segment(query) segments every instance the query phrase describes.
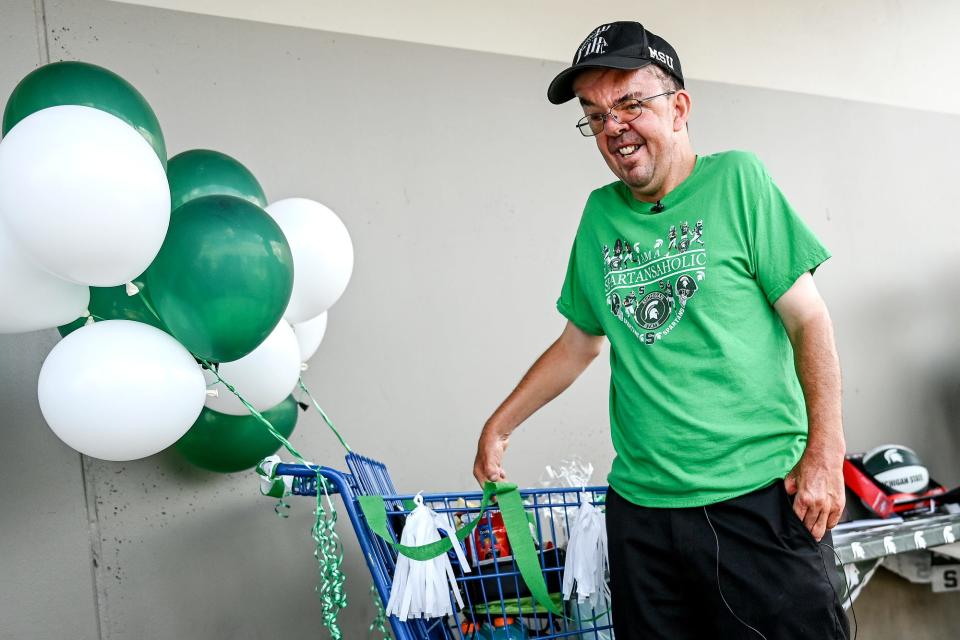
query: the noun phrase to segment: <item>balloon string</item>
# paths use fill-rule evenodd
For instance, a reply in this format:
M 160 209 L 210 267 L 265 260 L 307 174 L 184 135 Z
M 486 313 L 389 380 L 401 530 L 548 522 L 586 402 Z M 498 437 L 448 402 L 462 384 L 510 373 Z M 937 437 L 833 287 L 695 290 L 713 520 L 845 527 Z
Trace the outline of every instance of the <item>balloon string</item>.
M 309 390 L 304 383 L 301 376 L 298 380 L 299 388 L 304 391 L 306 395 L 311 401 L 313 405 L 331 430 L 348 453 L 353 452 L 341 435 L 334 426 L 332 422 L 327 415 L 319 405 Z
M 143 293 L 141 288 L 138 287 L 137 294 L 145 306 L 158 321 L 162 323 L 162 321 L 157 312 L 146 296 Z
M 258 411 L 238 392 L 234 386 L 222 378 L 214 364 L 204 358 L 194 355 L 195 358 L 202 364 L 204 368 L 210 371 L 230 392 L 234 394 L 255 418 L 266 426 L 270 432 L 298 461 L 307 466 L 311 466 L 288 440 L 278 432 L 268 420 Z
M 257 411 L 230 383 L 223 379 L 213 364 L 207 360 L 198 356 L 193 356 L 208 370 L 232 393 L 236 396 L 254 417 L 265 425 L 273 436 L 300 462 L 308 467 L 313 467 L 316 473 L 318 490 L 314 524 L 311 533 L 315 543 L 314 555 L 317 560 L 320 577 L 320 585 L 316 588 L 321 600 L 322 620 L 333 640 L 342 640 L 343 636 L 337 620 L 340 611 L 348 605 L 344 588 L 345 576 L 342 570 L 343 552 L 335 527 L 337 520 L 337 513 L 329 495 L 327 480 L 321 474 L 319 466 L 308 463 L 292 444 L 275 429 L 272 424 Z M 283 514 L 279 510 L 280 505 L 289 506 L 281 501 L 274 509 L 283 518 Z M 323 496 L 326 496 L 328 509 L 323 506 Z

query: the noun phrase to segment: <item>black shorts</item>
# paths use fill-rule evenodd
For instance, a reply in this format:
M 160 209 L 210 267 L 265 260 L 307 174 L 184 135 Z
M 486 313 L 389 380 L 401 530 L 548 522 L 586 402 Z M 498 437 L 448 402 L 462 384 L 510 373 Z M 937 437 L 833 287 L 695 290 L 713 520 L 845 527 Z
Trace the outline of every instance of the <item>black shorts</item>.
M 826 640 L 849 638 L 849 626 L 838 596 L 841 592 L 832 549 L 819 545 L 792 509 L 792 500 L 779 480 L 763 489 L 703 508 L 648 508 L 634 505 L 609 489 L 606 505 L 613 618 L 616 640 L 655 639 L 793 640 L 797 639 Z M 833 545 L 829 533 L 822 542 Z

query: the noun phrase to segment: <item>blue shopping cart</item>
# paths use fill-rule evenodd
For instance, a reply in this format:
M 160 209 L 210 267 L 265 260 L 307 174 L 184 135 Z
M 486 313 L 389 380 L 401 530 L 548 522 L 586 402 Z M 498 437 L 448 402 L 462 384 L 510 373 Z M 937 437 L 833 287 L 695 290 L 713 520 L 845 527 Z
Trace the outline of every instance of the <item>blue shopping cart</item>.
M 498 545 L 479 535 L 471 535 L 465 539 L 471 571 L 465 571 L 452 550 L 449 556 L 465 606 L 458 613 L 440 618 L 402 621 L 395 617 L 389 618 L 396 640 L 469 640 L 484 637 L 477 629 L 510 621 L 523 627 L 528 638 L 566 638 L 576 640 L 608 640 L 614 636 L 608 610 L 594 611 L 589 605 L 561 602 L 561 591 L 565 544 L 578 507 L 585 498 L 594 504 L 603 504 L 607 487 L 582 488 L 557 488 L 520 490 L 524 511 L 529 522 L 545 583 L 554 606 L 548 609 L 533 598 L 512 556 L 498 551 Z M 358 496 L 381 495 L 387 510 L 388 532 L 395 542 L 399 540 L 406 517 L 411 511 L 413 494 L 398 494 L 385 464 L 351 452 L 345 457 L 348 473 L 320 466 L 319 473 L 341 497 L 372 576 L 374 585 L 385 606 L 388 600 L 398 554 L 384 539 L 373 533 L 358 503 Z M 459 524 L 481 520 L 479 529 L 496 518 L 498 507 L 492 504 L 481 511 L 481 491 L 421 494 L 424 504 L 439 514 L 447 514 Z M 292 494 L 305 496 L 317 496 L 317 468 L 293 464 L 277 464 L 275 475 L 292 477 Z M 452 609 L 458 611 L 451 593 Z M 564 615 L 552 613 L 560 607 Z

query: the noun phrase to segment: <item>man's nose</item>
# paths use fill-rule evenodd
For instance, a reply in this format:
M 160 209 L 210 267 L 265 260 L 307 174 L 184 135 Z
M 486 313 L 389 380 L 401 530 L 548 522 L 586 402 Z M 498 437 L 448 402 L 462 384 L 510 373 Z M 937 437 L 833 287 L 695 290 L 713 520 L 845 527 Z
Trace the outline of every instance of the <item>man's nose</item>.
M 604 133 L 609 137 L 614 137 L 618 136 L 628 128 L 628 124 L 622 123 L 616 119 L 615 115 L 611 113 L 607 117 L 604 122 Z

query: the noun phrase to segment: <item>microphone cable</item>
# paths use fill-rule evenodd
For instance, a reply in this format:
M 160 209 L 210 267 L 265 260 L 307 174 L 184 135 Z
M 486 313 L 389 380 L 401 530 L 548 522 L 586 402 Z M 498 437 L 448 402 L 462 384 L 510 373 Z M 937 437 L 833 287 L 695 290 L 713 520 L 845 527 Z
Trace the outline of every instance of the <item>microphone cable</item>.
M 764 634 L 743 620 L 732 608 L 726 599 L 721 586 L 719 572 L 720 548 L 719 537 L 705 505 L 702 508 L 708 524 L 715 538 L 716 552 L 716 561 L 715 570 L 717 589 L 722 601 L 728 610 L 738 622 L 764 640 L 768 640 Z M 853 605 L 853 598 L 852 589 L 844 569 L 843 571 L 850 611 L 853 617 L 854 627 L 853 640 L 857 638 L 859 626 Z M 843 604 L 830 579 L 822 553 L 818 553 L 824 571 L 824 575 L 833 592 L 835 599 L 843 610 Z M 818 542 L 818 545 L 825 546 L 831 550 L 839 563 L 840 558 L 834 547 L 826 543 Z M 837 566 L 843 567 L 842 563 Z

